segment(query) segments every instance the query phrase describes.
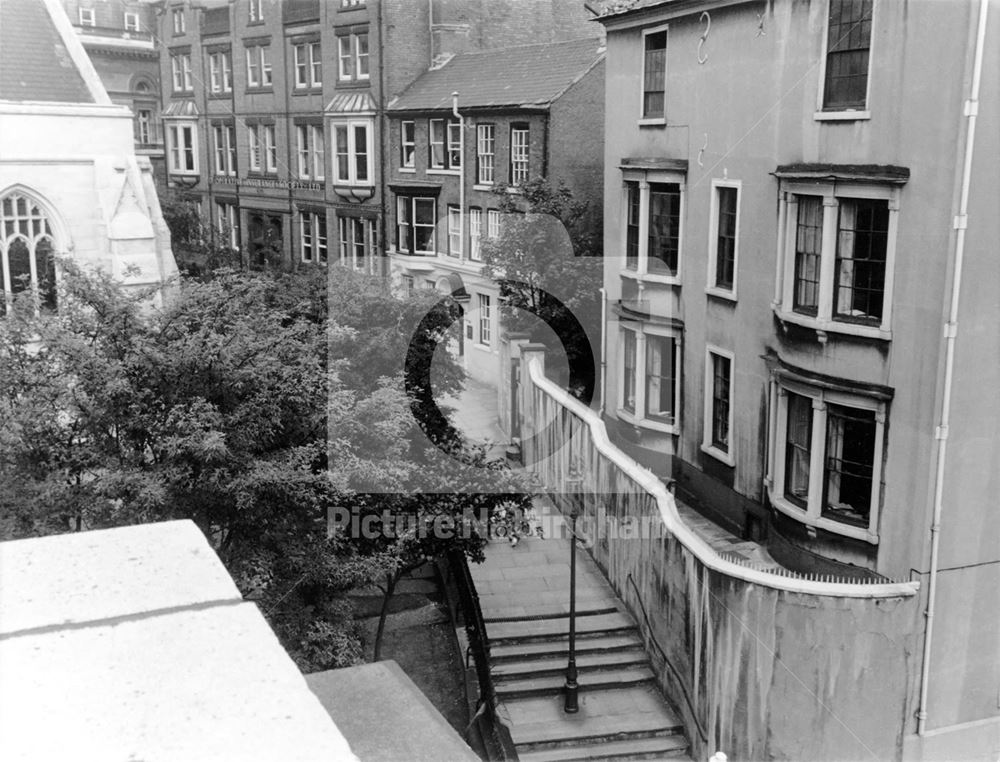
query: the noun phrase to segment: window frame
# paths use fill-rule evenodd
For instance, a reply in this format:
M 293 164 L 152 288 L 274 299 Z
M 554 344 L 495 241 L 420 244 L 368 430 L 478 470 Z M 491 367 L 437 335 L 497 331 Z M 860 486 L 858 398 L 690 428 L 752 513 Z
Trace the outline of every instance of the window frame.
M 489 187 L 494 185 L 496 177 L 495 173 L 496 155 L 496 124 L 492 122 L 478 122 L 476 126 L 476 185 Z M 484 147 L 488 147 L 489 151 L 484 151 Z
M 194 91 L 191 64 L 191 55 L 189 50 L 185 52 L 170 52 L 172 83 L 172 91 L 175 93 L 189 93 Z
M 450 204 L 446 208 L 448 241 L 447 256 L 454 258 L 461 259 L 464 251 L 463 240 L 462 209 L 458 206 Z
M 416 164 L 416 124 L 415 120 L 401 120 L 400 125 L 400 145 L 401 149 L 400 158 L 400 166 L 401 170 L 415 170 Z M 407 139 L 407 124 L 409 127 L 409 139 Z M 409 150 L 409 158 L 406 157 Z
M 483 221 L 482 208 L 475 206 L 470 206 L 468 211 L 469 217 L 469 257 L 471 261 L 482 261 L 482 254 L 481 249 L 483 229 Z
M 493 314 L 491 294 L 478 293 L 477 308 L 478 315 L 477 326 L 477 346 L 492 349 L 493 326 L 492 322 Z
M 740 212 L 742 196 L 742 184 L 741 180 L 713 179 L 711 183 L 711 199 L 709 229 L 708 278 L 705 292 L 716 297 L 737 302 L 738 294 L 739 243 L 740 239 Z M 719 250 L 721 202 L 720 189 L 732 188 L 736 192 L 733 252 L 733 269 L 732 284 L 729 289 L 719 285 Z
M 216 231 L 219 235 L 228 237 L 230 249 L 239 250 L 239 212 L 236 204 L 226 200 L 215 199 L 214 203 Z
M 292 51 L 293 55 L 292 68 L 294 73 L 293 84 L 293 90 L 313 90 L 322 88 L 322 60 L 319 40 L 310 40 L 292 44 Z
M 437 198 L 433 196 L 423 196 L 415 194 L 396 194 L 396 253 L 406 256 L 437 256 Z M 417 201 L 429 202 L 433 205 L 432 223 L 417 224 Z M 417 228 L 430 228 L 430 249 L 417 249 Z M 410 249 L 403 249 L 401 231 L 405 224 L 408 228 L 408 232 L 411 244 Z M 405 223 L 400 211 L 404 204 L 409 206 L 409 218 Z
M 825 14 L 818 71 L 819 77 L 817 91 L 816 109 L 813 120 L 822 121 L 866 120 L 871 118 L 871 83 L 873 71 L 872 63 L 874 42 L 876 38 L 875 27 L 877 2 L 871 0 L 871 16 L 868 46 L 868 57 L 866 77 L 866 88 L 864 105 L 860 108 L 853 108 L 849 106 L 840 106 L 830 107 L 826 106 L 827 72 L 831 52 L 829 48 L 829 32 L 832 3 L 842 0 L 828 0 Z
M 895 262 L 897 245 L 901 187 L 897 185 L 840 181 L 813 182 L 798 180 L 782 180 L 779 190 L 778 268 L 772 306 L 775 314 L 781 321 L 817 330 L 821 342 L 825 342 L 830 334 L 889 340 L 892 336 L 891 328 Z M 880 323 L 840 320 L 834 315 L 835 273 L 837 255 L 840 200 L 862 200 L 885 201 L 888 212 L 881 318 Z M 820 275 L 816 316 L 795 310 L 795 261 L 798 200 L 802 196 L 820 197 L 822 206 L 822 243 L 820 253 Z
M 339 82 L 365 82 L 370 81 L 370 48 L 369 31 L 337 34 L 337 78 Z M 361 40 L 364 39 L 364 53 L 362 53 Z
M 509 149 L 508 176 L 510 185 L 517 187 L 530 180 L 531 174 L 531 139 L 530 124 L 525 122 L 512 122 L 509 128 Z M 515 144 L 515 134 L 524 134 L 524 143 L 522 147 Z M 524 153 L 523 157 L 516 155 L 516 150 L 523 147 Z
M 301 179 L 320 181 L 325 181 L 325 131 L 322 123 L 312 122 L 296 122 L 295 127 L 296 153 L 296 174 Z
M 80 7 L 78 10 L 78 22 L 80 26 L 96 27 L 96 12 L 94 8 L 88 8 Z
M 260 24 L 264 22 L 263 5 L 263 0 L 249 0 L 248 6 L 249 6 L 248 24 Z
M 453 147 L 452 137 L 453 129 L 461 129 L 461 123 L 452 117 L 431 117 L 427 118 L 428 152 L 428 174 L 461 174 L 461 136 L 459 133 L 459 143 Z M 441 158 L 441 163 L 435 163 L 435 146 L 440 146 Z M 435 140 L 435 124 L 441 125 L 440 140 Z M 453 150 L 457 152 L 459 159 L 459 164 L 454 166 L 452 152 Z
M 198 138 L 197 120 L 170 120 L 167 124 L 167 160 L 168 174 L 194 176 L 199 175 Z M 186 167 L 182 169 L 176 166 L 175 158 L 179 159 L 183 156 L 191 156 L 191 168 Z M 183 129 L 189 130 L 189 141 L 178 141 L 177 137 L 182 134 Z
M 669 48 L 669 24 L 662 24 L 642 30 L 642 45 L 640 46 L 641 62 L 640 66 L 638 124 L 643 125 L 666 125 L 666 87 L 668 78 L 667 55 Z M 646 74 L 647 38 L 658 33 L 664 33 L 663 98 L 663 109 L 660 115 L 650 115 L 646 114 L 645 97 L 646 91 L 645 86 Z
M 734 423 L 735 369 L 735 353 L 712 344 L 706 344 L 704 380 L 703 432 L 701 451 L 731 467 L 735 466 L 733 427 Z M 716 399 L 715 372 L 715 358 L 725 359 L 729 363 L 727 403 L 727 431 L 728 441 L 725 451 L 715 444 L 715 405 Z
M 616 413 L 619 419 L 640 427 L 675 435 L 680 434 L 681 408 L 682 336 L 680 331 L 669 327 L 622 320 L 619 324 L 619 335 L 617 363 L 617 376 Z M 649 335 L 673 341 L 674 363 L 673 413 L 671 421 L 665 416 L 650 416 L 647 412 L 647 339 Z M 626 393 L 626 332 L 633 334 L 635 353 L 634 381 L 635 389 L 633 401 L 630 410 Z
M 171 16 L 173 36 L 183 36 L 186 32 L 186 20 L 183 8 L 171 8 Z
M 141 31 L 140 26 L 140 17 L 137 12 L 127 11 L 123 11 L 123 25 L 126 31 L 129 32 L 133 31 L 137 32 Z
M 486 216 L 487 223 L 486 228 L 486 239 L 496 241 L 501 235 L 501 214 L 499 210 L 495 209 L 486 209 Z
M 329 233 L 326 211 L 301 207 L 298 212 L 300 262 L 307 264 L 317 264 L 325 266 L 328 264 Z
M 258 44 L 249 44 L 245 46 L 246 55 L 247 91 L 265 91 L 273 89 L 273 69 L 270 59 L 270 43 L 260 43 Z M 257 77 L 252 75 L 256 69 Z
M 806 525 L 877 545 L 879 541 L 878 529 L 883 500 L 886 453 L 887 401 L 852 393 L 822 388 L 790 377 L 775 377 L 770 384 L 771 401 L 769 463 L 767 480 L 770 503 L 780 512 Z M 872 466 L 872 493 L 867 526 L 860 526 L 823 516 L 823 507 L 826 497 L 826 457 L 828 416 L 827 409 L 830 405 L 874 413 L 875 427 Z M 811 400 L 811 429 L 809 483 L 805 507 L 801 507 L 785 496 L 788 400 L 789 392 Z
M 619 269 L 619 275 L 626 278 L 680 287 L 684 270 L 687 194 L 686 172 L 674 170 L 636 170 L 626 169 L 622 174 L 620 218 L 627 223 L 621 226 L 620 245 L 622 265 Z M 654 185 L 677 185 L 679 190 L 677 245 L 677 265 L 675 273 L 649 271 L 649 255 L 650 187 Z M 627 254 L 628 244 L 628 225 L 629 203 L 628 186 L 630 182 L 637 183 L 639 192 L 638 256 L 635 268 L 629 267 Z
M 344 120 L 331 120 L 331 126 L 333 182 L 338 185 L 369 187 L 374 185 L 373 173 L 374 155 L 374 121 L 370 118 Z M 365 150 L 363 154 L 358 153 L 356 128 L 365 127 Z M 338 135 L 340 129 L 347 129 L 347 154 L 341 154 Z M 358 160 L 359 155 L 365 156 L 366 174 L 364 179 L 359 179 L 358 166 Z M 340 155 L 346 155 L 348 162 L 348 172 L 346 177 L 342 176 L 340 172 L 339 160 Z
M 49 209 L 31 194 L 11 189 L 0 198 L 0 205 L 8 202 L 12 215 L 8 218 L 0 206 L 0 318 L 8 314 L 13 307 L 16 295 L 27 291 L 32 295 L 33 314 L 37 315 L 43 308 L 57 311 L 59 302 L 58 289 L 60 274 L 56 253 L 62 250 L 61 241 L 61 231 Z M 14 289 L 13 283 L 26 274 L 11 276 L 10 259 L 11 248 L 18 240 L 23 244 L 28 266 L 28 282 L 26 288 Z M 51 287 L 44 296 L 39 292 L 43 277 L 52 279 Z M 22 213 L 18 208 L 22 199 L 26 210 Z M 45 241 L 48 249 L 39 252 L 39 247 Z M 44 274 L 39 273 L 39 265 L 45 270 Z
M 222 122 L 212 123 L 213 159 L 215 176 L 235 177 L 237 173 L 236 138 L 235 133 L 235 124 Z
M 263 129 L 264 163 L 264 172 L 268 174 L 277 174 L 277 144 L 276 125 L 273 123 L 264 123 L 260 125 Z
M 231 50 L 216 50 L 208 54 L 209 68 L 209 90 L 212 95 L 228 94 L 232 92 L 232 79 Z

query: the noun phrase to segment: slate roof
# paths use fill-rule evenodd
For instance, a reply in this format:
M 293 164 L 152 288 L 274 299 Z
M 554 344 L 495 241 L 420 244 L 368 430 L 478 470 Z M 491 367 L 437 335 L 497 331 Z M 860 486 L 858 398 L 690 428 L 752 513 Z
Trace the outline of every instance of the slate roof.
M 547 106 L 590 69 L 604 54 L 598 38 L 557 43 L 546 43 L 459 54 L 439 69 L 426 71 L 389 105 L 389 111 L 420 111 L 452 108 L 452 92 L 459 92 L 459 108 L 511 107 L 516 106 Z
M 54 24 L 45 3 L 35 0 L 0 0 L 0 100 L 82 103 L 95 103 L 94 98 L 71 57 L 60 34 Z

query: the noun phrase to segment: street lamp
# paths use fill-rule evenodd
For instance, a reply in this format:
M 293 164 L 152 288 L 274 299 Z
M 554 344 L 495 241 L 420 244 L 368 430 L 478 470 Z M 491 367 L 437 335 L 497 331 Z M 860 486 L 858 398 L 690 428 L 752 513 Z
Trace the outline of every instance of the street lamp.
M 579 470 L 575 464 L 571 464 L 565 482 L 565 493 L 569 496 L 571 525 L 570 576 L 569 646 L 566 672 L 564 712 L 575 713 L 579 712 L 578 699 L 578 675 L 575 657 L 576 579 L 576 526 L 579 513 L 580 494 L 579 490 L 582 480 Z

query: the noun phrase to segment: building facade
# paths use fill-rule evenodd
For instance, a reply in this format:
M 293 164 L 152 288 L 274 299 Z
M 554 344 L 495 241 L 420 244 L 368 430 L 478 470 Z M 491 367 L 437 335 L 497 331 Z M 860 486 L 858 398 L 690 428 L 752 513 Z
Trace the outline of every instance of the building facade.
M 129 107 L 133 115 L 133 134 L 136 154 L 150 157 L 158 183 L 165 183 L 164 144 L 160 110 L 160 82 L 156 11 L 152 4 L 135 0 L 63 0 L 63 5 L 72 25 L 79 36 L 113 103 Z
M 511 0 L 494 4 L 484 23 L 471 23 L 466 5 L 439 0 L 416 2 L 408 0 L 239 0 L 235 2 L 166 0 L 158 5 L 168 178 L 171 185 L 194 196 L 219 239 L 241 250 L 248 264 L 274 263 L 289 268 L 334 262 L 371 273 L 383 272 L 386 206 L 385 104 L 437 60 L 445 60 L 456 49 L 488 46 L 495 30 L 519 23 Z M 523 32 L 548 41 L 576 26 L 594 26 L 582 3 L 553 0 L 551 13 L 540 16 L 539 27 Z M 562 10 L 572 8 L 572 24 Z
M 161 214 L 150 159 L 134 151 L 132 112 L 126 107 L 112 102 L 59 0 L 5 0 L 0 6 L 0 134 L 5 135 L 0 160 L 0 310 L 5 313 L 18 293 L 32 291 L 37 309 L 43 305 L 58 308 L 59 257 L 69 257 L 82 265 L 101 268 L 128 286 L 143 287 L 162 285 L 176 274 L 169 234 Z
M 599 208 L 602 172 L 604 76 L 603 45 L 597 37 L 579 40 L 460 54 L 423 75 L 389 105 L 388 187 L 391 225 L 387 246 L 393 279 L 404 294 L 423 287 L 467 298 L 456 352 L 470 377 L 497 386 L 501 343 L 499 288 L 494 280 L 482 275 L 482 243 L 499 235 L 503 220 L 499 193 L 518 197 L 520 186 L 531 179 L 546 178 L 554 185 L 565 183 L 578 199 Z
M 616 444 L 678 489 L 676 493 L 740 536 L 765 542 L 773 557 L 797 571 L 920 580 L 927 616 L 922 655 L 914 653 L 902 717 L 881 719 L 899 725 L 898 746 L 882 752 L 910 758 L 997 748 L 1000 677 L 1000 623 L 994 614 L 984 623 L 976 607 L 996 608 L 1000 569 L 1000 519 L 992 503 L 1000 457 L 1000 406 L 992 391 L 1000 380 L 996 332 L 1000 275 L 995 259 L 998 134 L 1000 8 L 991 0 L 949 3 L 828 0 L 755 4 L 641 0 L 616 4 L 602 17 L 607 31 L 605 194 L 606 367 L 601 409 Z

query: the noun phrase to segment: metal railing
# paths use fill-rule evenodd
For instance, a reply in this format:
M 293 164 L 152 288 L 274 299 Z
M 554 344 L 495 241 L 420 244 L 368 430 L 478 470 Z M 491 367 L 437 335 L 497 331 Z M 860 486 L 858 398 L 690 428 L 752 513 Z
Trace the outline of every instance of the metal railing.
M 476 712 L 470 725 L 478 725 L 489 759 L 505 762 L 517 762 L 518 756 L 508 727 L 498 715 L 498 700 L 490 669 L 490 645 L 478 596 L 465 555 L 458 549 L 448 554 L 448 566 L 458 594 L 459 608 L 468 638 L 468 652 L 466 656 L 466 665 L 470 654 L 473 658 L 478 682 L 478 696 Z

